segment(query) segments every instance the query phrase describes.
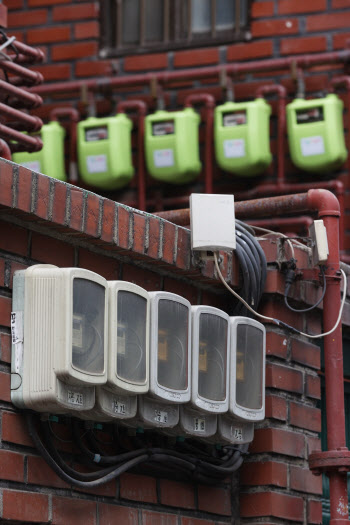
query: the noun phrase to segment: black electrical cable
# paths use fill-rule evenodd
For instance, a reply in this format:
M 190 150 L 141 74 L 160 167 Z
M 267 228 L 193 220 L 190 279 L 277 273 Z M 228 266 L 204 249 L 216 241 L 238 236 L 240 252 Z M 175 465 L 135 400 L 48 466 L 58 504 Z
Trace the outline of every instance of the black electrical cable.
M 81 481 L 89 481 L 101 478 L 103 476 L 113 471 L 115 467 L 113 466 L 108 468 L 97 470 L 93 472 L 85 473 L 77 471 L 70 466 L 65 462 L 56 448 L 53 444 L 45 422 L 41 422 L 41 428 L 44 438 L 44 444 L 46 447 L 48 452 L 61 469 L 65 471 L 69 475 L 74 478 Z
M 88 473 L 81 473 L 69 466 L 61 457 L 52 442 L 50 429 L 48 423 L 40 422 L 44 439 L 43 443 L 36 429 L 34 415 L 29 412 L 26 414 L 29 431 L 34 443 L 44 458 L 53 469 L 62 479 L 70 484 L 80 487 L 94 487 L 106 482 L 118 476 L 123 472 L 142 464 L 151 466 L 152 468 L 170 474 L 175 470 L 188 478 L 208 484 L 214 484 L 238 469 L 242 462 L 244 451 L 237 447 L 225 447 L 224 452 L 219 465 L 217 465 L 218 459 L 209 456 L 206 461 L 188 454 L 183 454 L 176 451 L 157 447 L 136 450 L 128 453 L 123 453 L 116 456 L 106 456 L 109 460 L 113 457 L 119 461 L 107 468 Z M 83 450 L 90 459 L 92 454 L 84 445 Z M 131 460 L 130 454 L 135 455 Z
M 286 280 L 286 282 L 284 294 L 284 302 L 287 307 L 292 311 L 298 313 L 303 313 L 308 312 L 314 309 L 323 301 L 326 291 L 327 286 L 326 283 L 325 272 L 325 268 L 324 266 L 320 266 L 321 273 L 323 278 L 323 287 L 321 296 L 316 303 L 309 307 L 302 309 L 297 309 L 293 307 L 289 304 L 287 296 L 289 292 L 291 285 L 295 278 L 295 274 L 294 273 L 294 278 L 290 277 L 290 279 Z
M 103 456 L 99 454 L 96 454 L 88 449 L 86 445 L 84 444 L 81 436 L 79 430 L 79 424 L 78 420 L 72 419 L 72 428 L 76 443 L 80 449 L 83 454 L 95 465 L 109 465 L 119 463 L 134 458 L 139 455 L 147 452 L 147 449 L 140 449 L 137 451 L 132 451 L 124 453 L 119 454 L 114 456 Z
M 264 288 L 267 274 L 267 264 L 265 255 L 260 245 L 252 233 L 252 229 L 240 221 L 235 220 L 236 234 L 236 253 L 240 266 L 240 270 L 242 277 L 242 287 L 239 293 L 247 303 L 255 309 L 258 307 Z M 236 304 L 233 313 L 235 315 L 244 315 L 249 316 L 251 315 L 245 306 L 240 302 Z
M 33 414 L 27 411 L 26 417 L 29 433 L 36 447 L 46 461 L 49 465 L 59 477 L 71 485 L 77 486 L 81 488 L 93 488 L 101 485 L 119 476 L 126 471 L 148 460 L 150 456 L 147 454 L 143 454 L 126 462 L 119 466 L 109 473 L 96 480 L 88 481 L 81 481 L 74 478 L 67 474 L 57 463 L 51 456 L 43 444 L 35 427 Z

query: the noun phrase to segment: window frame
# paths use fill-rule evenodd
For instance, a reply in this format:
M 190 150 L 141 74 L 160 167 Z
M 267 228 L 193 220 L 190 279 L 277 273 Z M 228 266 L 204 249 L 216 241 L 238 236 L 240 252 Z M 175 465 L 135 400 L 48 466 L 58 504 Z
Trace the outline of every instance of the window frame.
M 122 0 L 100 0 L 100 44 L 99 57 L 104 58 L 110 58 L 149 53 L 222 45 L 242 41 L 247 41 L 251 39 L 250 27 L 251 15 L 251 0 L 247 0 L 247 19 L 246 24 L 237 23 L 233 29 L 218 31 L 215 26 L 215 10 L 216 0 L 212 0 L 212 26 L 210 31 L 197 34 L 193 34 L 191 28 L 191 7 L 190 0 L 164 0 L 164 19 L 163 24 L 164 36 L 162 41 L 145 42 L 145 24 L 143 20 L 140 25 L 140 43 L 133 45 L 123 45 L 121 41 L 122 31 L 122 18 L 118 15 L 121 11 Z M 236 5 L 236 11 L 240 17 L 240 0 L 233 0 Z M 110 19 L 116 20 L 114 34 Z M 140 7 L 143 8 L 144 0 L 140 0 Z M 173 25 L 169 24 L 169 20 L 174 20 Z M 187 34 L 183 34 L 185 25 Z M 113 39 L 117 41 L 113 44 Z

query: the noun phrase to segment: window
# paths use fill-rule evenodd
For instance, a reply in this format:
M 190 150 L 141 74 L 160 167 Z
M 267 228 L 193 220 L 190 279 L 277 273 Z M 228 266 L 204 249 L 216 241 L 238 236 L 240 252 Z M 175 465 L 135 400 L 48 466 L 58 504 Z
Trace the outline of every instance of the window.
M 101 0 L 100 27 L 101 56 L 107 57 L 136 52 L 172 49 L 203 45 L 211 45 L 249 38 L 248 28 L 249 8 L 250 0 Z

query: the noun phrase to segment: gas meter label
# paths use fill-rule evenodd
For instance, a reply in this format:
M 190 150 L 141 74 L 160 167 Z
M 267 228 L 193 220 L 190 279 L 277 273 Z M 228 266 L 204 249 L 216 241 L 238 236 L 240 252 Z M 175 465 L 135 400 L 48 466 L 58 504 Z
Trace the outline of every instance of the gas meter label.
M 84 403 L 83 394 L 81 393 L 68 390 L 67 394 L 68 396 L 68 403 L 77 406 L 83 406 Z
M 166 121 L 159 123 L 153 123 L 152 126 L 152 132 L 153 136 L 162 136 L 167 135 L 174 134 L 175 128 L 174 121 L 170 120 L 172 121 Z
M 86 142 L 88 142 L 104 140 L 108 139 L 108 130 L 107 126 L 101 126 L 97 127 L 91 128 L 85 130 L 85 138 Z
M 325 150 L 324 141 L 322 136 L 312 136 L 308 137 L 300 138 L 301 151 L 303 156 L 310 156 L 324 154 Z
M 155 415 L 154 420 L 159 423 L 167 423 L 168 421 L 168 413 L 164 411 L 161 411 L 156 409 L 155 411 Z
M 126 413 L 126 404 L 124 403 L 119 402 L 116 398 L 114 401 L 114 413 L 122 415 L 125 415 Z
M 247 119 L 246 112 L 239 112 L 235 113 L 227 114 L 223 115 L 223 126 L 228 127 L 243 125 L 247 123 Z
M 161 150 L 155 150 L 154 153 L 154 164 L 156 168 L 169 167 L 174 166 L 174 153 L 172 149 L 163 149 Z
M 205 432 L 205 419 L 203 419 L 195 417 L 194 420 L 194 431 L 199 432 Z
M 245 147 L 245 140 L 243 139 L 226 139 L 228 140 L 224 140 L 224 156 L 227 158 L 241 158 L 246 156 Z
M 234 427 L 233 429 L 232 427 L 232 437 L 237 441 L 242 441 L 243 439 L 243 429 L 238 427 Z
M 41 171 L 41 165 L 39 161 L 26 161 L 28 162 L 23 162 L 22 165 L 27 168 L 34 171 L 39 172 Z
M 91 156 L 87 156 L 87 168 L 89 173 L 96 173 L 107 172 L 107 156 L 105 155 L 89 155 Z

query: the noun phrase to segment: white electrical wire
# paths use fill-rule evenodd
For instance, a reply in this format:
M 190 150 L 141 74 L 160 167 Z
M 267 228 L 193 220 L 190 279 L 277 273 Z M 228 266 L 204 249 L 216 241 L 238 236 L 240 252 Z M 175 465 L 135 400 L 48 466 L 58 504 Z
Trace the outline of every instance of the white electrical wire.
M 331 334 L 337 327 L 341 319 L 346 297 L 347 282 L 347 278 L 345 272 L 341 269 L 340 269 L 343 279 L 343 283 L 344 287 L 343 296 L 341 303 L 337 320 L 335 324 L 332 329 L 325 333 L 315 335 L 311 335 L 303 332 L 295 328 L 288 325 L 280 320 L 257 313 L 247 302 L 228 285 L 225 280 L 221 272 L 218 262 L 218 257 L 216 252 L 214 252 L 214 256 L 215 266 L 220 279 L 226 288 L 239 300 L 244 304 L 246 308 L 250 311 L 256 316 L 262 319 L 269 321 L 273 323 L 290 329 L 295 332 L 307 337 L 314 339 L 324 337 Z

